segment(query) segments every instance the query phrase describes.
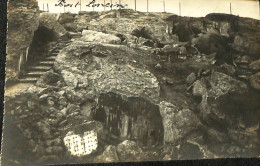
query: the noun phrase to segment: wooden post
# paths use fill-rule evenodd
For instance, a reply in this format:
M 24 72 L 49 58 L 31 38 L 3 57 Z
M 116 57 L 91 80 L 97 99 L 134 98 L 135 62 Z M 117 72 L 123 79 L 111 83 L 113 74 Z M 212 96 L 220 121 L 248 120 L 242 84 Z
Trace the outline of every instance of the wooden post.
M 136 12 L 137 8 L 136 0 L 135 1 L 135 10 Z
M 230 1 L 230 14 L 232 14 L 232 6 Z
M 65 4 L 64 6 L 64 14 L 65 12 Z
M 149 0 L 147 0 L 147 12 L 149 12 Z
M 47 2 L 47 10 L 49 13 L 49 6 Z
M 163 0 L 164 12 L 166 12 L 165 5 L 165 0 Z
M 104 0 L 104 11 L 106 11 L 106 1 Z
M 181 16 L 181 3 L 179 1 L 179 16 Z
M 43 11 L 45 11 L 44 8 L 44 2 L 43 5 Z
M 113 10 L 113 0 L 111 0 L 111 10 Z
M 82 11 L 82 1 L 80 0 L 80 11 Z

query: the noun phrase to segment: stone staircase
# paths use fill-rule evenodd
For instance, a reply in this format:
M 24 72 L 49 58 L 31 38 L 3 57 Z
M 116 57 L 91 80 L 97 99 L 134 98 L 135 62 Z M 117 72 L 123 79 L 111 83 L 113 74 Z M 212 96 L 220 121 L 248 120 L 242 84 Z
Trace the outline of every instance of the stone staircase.
M 237 59 L 239 60 L 236 61 L 237 68 L 236 66 L 236 74 L 238 78 L 238 79 L 246 81 L 248 81 L 250 76 L 252 75 L 252 72 L 249 67 L 249 63 L 250 63 L 248 58 L 245 56 L 242 57 Z
M 49 54 L 46 56 L 41 58 L 37 58 L 36 62 L 31 65 L 26 66 L 25 69 L 25 73 L 20 76 L 18 84 L 19 83 L 36 83 L 39 78 L 45 73 L 51 69 L 52 69 L 57 55 L 58 55 L 61 50 L 62 49 L 70 44 L 72 40 L 67 40 L 59 39 L 57 42 L 57 43 L 52 50 L 50 50 Z M 82 36 L 81 33 L 69 33 L 69 38 L 74 39 L 79 38 Z

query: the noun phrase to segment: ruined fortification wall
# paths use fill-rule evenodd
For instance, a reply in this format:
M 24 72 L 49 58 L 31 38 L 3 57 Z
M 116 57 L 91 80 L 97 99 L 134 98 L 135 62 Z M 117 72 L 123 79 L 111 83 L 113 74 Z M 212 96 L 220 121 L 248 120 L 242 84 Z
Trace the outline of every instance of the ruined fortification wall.
M 22 0 L 18 2 L 14 0 L 10 0 L 8 4 L 8 27 L 7 44 L 6 73 L 6 80 L 13 80 L 17 79 L 19 72 L 19 65 L 26 61 L 25 56 L 27 49 L 30 45 L 32 41 L 34 35 L 34 31 L 38 28 L 39 22 L 39 10 L 37 0 Z

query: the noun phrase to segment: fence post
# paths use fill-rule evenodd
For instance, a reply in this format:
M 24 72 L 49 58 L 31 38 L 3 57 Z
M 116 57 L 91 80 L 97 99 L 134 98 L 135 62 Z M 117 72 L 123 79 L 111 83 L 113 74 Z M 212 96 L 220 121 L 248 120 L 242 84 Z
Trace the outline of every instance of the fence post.
M 232 5 L 230 1 L 230 14 L 232 14 Z
M 135 1 L 135 10 L 136 12 L 137 8 L 136 0 Z
M 179 1 L 179 16 L 181 16 L 181 3 Z
M 80 0 L 80 11 L 82 11 L 82 1 Z
M 147 12 L 149 12 L 149 0 L 147 0 Z

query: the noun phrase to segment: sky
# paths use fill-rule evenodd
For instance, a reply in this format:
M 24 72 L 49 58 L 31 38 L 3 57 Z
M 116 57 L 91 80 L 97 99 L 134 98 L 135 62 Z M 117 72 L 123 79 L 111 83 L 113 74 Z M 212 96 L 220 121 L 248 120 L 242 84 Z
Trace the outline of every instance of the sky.
M 201 17 L 206 15 L 209 13 L 226 13 L 230 14 L 230 2 L 231 6 L 232 14 L 241 16 L 242 17 L 248 17 L 258 19 L 260 19 L 259 8 L 259 0 L 140 0 L 136 0 L 137 11 L 147 12 L 147 1 L 148 1 L 148 8 L 149 12 L 164 12 L 164 3 L 165 5 L 165 11 L 171 13 L 177 14 L 182 16 L 186 16 Z M 81 10 L 84 11 L 93 11 L 93 7 L 85 7 L 93 0 L 66 0 L 66 4 L 73 4 L 74 6 L 65 8 L 65 12 L 78 13 L 80 10 L 80 6 L 75 7 L 76 4 L 81 1 L 82 5 Z M 54 5 L 60 0 L 38 0 L 38 3 L 41 11 L 44 7 L 44 10 L 47 11 L 47 4 L 48 4 L 50 12 L 55 13 L 64 13 L 64 7 L 58 7 Z M 129 5 L 125 8 L 135 9 L 135 0 L 112 0 L 113 5 L 121 2 L 124 6 L 125 4 Z M 94 7 L 94 11 L 104 11 L 104 7 Z M 104 3 L 104 0 L 96 0 L 96 4 Z M 111 0 L 105 0 L 106 3 L 111 3 Z M 106 8 L 106 10 L 110 10 L 110 8 Z

